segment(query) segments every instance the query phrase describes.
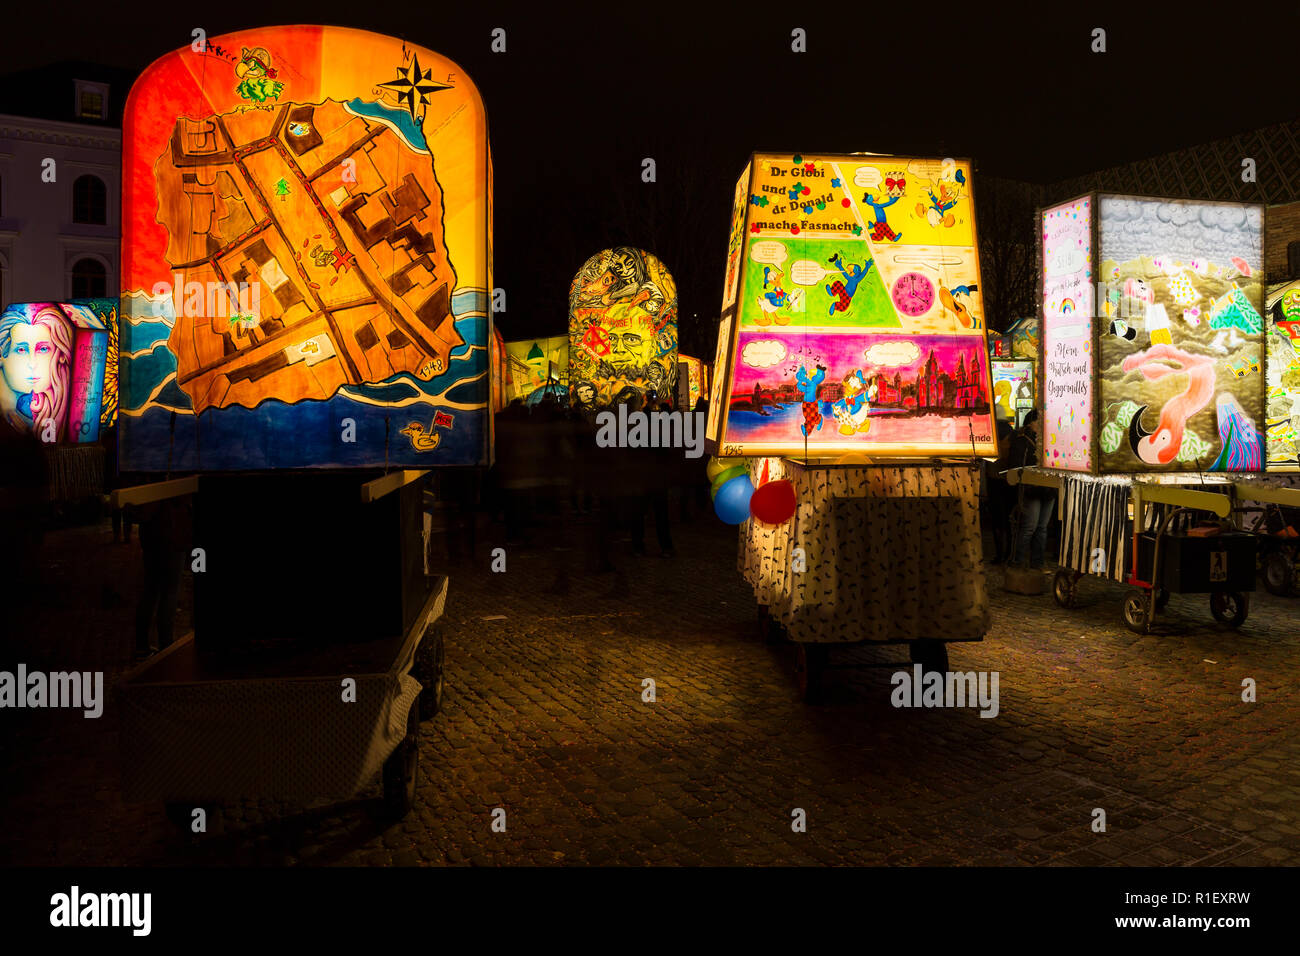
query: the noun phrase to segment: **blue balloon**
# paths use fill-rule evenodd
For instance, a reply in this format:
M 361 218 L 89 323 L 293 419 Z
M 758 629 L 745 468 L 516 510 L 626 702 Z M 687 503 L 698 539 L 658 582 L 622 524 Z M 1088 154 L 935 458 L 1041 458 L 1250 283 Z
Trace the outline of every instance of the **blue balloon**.
M 722 521 L 728 524 L 737 525 L 748 519 L 750 515 L 750 500 L 755 490 L 748 474 L 741 474 L 727 481 L 720 487 L 714 499 L 715 512 Z

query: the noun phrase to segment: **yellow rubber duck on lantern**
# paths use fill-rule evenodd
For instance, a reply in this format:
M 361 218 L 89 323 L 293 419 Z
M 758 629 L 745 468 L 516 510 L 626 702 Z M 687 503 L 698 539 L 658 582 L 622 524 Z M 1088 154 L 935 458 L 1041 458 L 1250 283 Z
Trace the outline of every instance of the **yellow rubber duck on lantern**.
M 401 431 L 401 434 L 406 435 L 414 449 L 421 452 L 436 449 L 440 443 L 440 435 L 433 431 L 426 433 L 422 422 L 409 422 Z

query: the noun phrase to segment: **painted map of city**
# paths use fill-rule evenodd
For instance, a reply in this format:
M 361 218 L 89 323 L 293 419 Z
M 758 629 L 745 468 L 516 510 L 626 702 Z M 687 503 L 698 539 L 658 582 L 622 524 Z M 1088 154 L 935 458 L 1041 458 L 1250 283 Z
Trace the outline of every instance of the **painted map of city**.
M 241 312 L 238 296 L 199 314 L 179 317 L 169 341 L 178 359 L 178 386 L 190 396 L 197 411 L 232 404 L 254 407 L 269 396 L 290 402 L 331 397 L 342 385 L 381 381 L 403 371 L 425 380 L 446 369 L 452 349 L 461 343 L 449 306 L 455 280 L 442 235 L 442 194 L 427 159 L 423 164 L 391 126 L 363 117 L 339 102 L 224 114 L 200 121 L 178 120 L 168 152 L 157 161 L 161 220 L 169 231 L 167 262 L 190 282 L 256 285 L 257 314 Z M 350 160 L 355 171 L 350 184 L 325 175 Z M 404 170 L 399 181 L 390 181 L 391 170 Z
M 150 66 L 133 90 L 126 116 L 122 346 L 122 467 L 136 470 L 479 463 L 487 458 L 488 318 L 487 130 L 478 93 L 453 63 L 429 51 L 358 30 L 285 26 L 210 39 L 203 51 L 185 49 Z

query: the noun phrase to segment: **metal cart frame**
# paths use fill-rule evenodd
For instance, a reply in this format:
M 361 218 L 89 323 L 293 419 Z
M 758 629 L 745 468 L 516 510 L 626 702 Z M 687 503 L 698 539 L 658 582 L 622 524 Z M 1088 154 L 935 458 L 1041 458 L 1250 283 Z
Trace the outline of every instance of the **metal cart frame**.
M 1148 632 L 1154 613 L 1163 609 L 1168 599 L 1162 588 L 1152 584 L 1161 580 L 1161 543 L 1175 514 L 1188 510 L 1208 511 L 1222 519 L 1241 514 L 1240 502 L 1248 501 L 1300 508 L 1300 487 L 1281 487 L 1263 483 L 1260 479 L 1278 479 L 1280 475 L 1250 473 L 1251 477 L 1243 476 L 1215 483 L 1226 488 L 1227 494 L 1163 484 L 1135 477 L 1132 482 L 1133 531 L 1132 540 L 1132 564 L 1124 582 L 1139 590 L 1126 598 L 1124 611 L 1126 623 L 1141 633 Z M 1138 577 L 1138 535 L 1143 532 L 1147 505 L 1157 503 L 1169 504 L 1174 507 L 1156 530 L 1156 543 L 1150 582 Z M 1225 600 L 1226 591 L 1211 591 L 1211 612 L 1222 622 L 1237 626 L 1244 621 L 1248 603 L 1247 598 Z M 1076 605 L 1078 581 L 1085 572 L 1075 568 L 1061 568 L 1054 578 L 1053 595 L 1059 605 L 1067 609 Z M 1007 479 L 1013 485 L 1023 483 L 1061 490 L 1064 475 L 1027 469 L 1009 469 Z
M 116 691 L 124 705 L 136 700 L 166 701 L 172 709 L 184 710 L 186 700 L 229 701 L 228 708 L 248 707 L 250 696 L 268 741 L 294 739 L 290 729 L 301 723 L 301 712 L 277 697 L 275 687 L 312 688 L 336 696 L 344 678 L 353 678 L 372 698 L 371 707 L 357 707 L 357 714 L 370 713 L 375 724 L 367 740 L 383 741 L 383 725 L 406 727 L 400 739 L 382 742 L 383 815 L 398 820 L 412 808 L 419 765 L 417 739 L 419 723 L 434 716 L 441 708 L 445 654 L 440 625 L 448 591 L 448 578 L 440 575 L 406 633 L 392 638 L 395 655 L 385 669 L 336 673 L 310 667 L 304 657 L 298 670 L 277 673 L 273 678 L 259 672 L 256 656 L 241 664 L 248 672 L 179 682 L 163 679 L 169 658 L 193 652 L 194 632 L 126 672 Z M 151 764 L 148 783 L 135 784 L 161 799 L 173 821 L 188 828 L 191 809 L 247 796 L 283 797 L 282 782 L 322 761 L 340 758 L 322 738 L 314 748 L 280 748 L 274 761 L 267 760 L 261 741 L 245 741 L 241 744 L 261 757 L 237 793 L 223 780 L 194 770 L 224 744 L 198 721 L 188 721 L 174 744 L 162 751 L 145 752 L 131 741 L 124 725 L 124 777 L 144 762 Z M 201 477 L 193 476 L 117 490 L 113 495 L 114 507 L 197 493 Z M 396 471 L 361 485 L 361 502 L 370 503 L 426 475 L 425 470 Z M 343 754 L 350 766 L 374 765 L 374 754 Z M 278 765 L 273 780 L 264 768 L 271 761 Z M 419 685 L 413 699 L 409 690 L 409 676 Z M 352 796 L 374 779 L 371 775 L 347 796 Z M 248 793 L 250 779 L 254 780 L 255 793 Z

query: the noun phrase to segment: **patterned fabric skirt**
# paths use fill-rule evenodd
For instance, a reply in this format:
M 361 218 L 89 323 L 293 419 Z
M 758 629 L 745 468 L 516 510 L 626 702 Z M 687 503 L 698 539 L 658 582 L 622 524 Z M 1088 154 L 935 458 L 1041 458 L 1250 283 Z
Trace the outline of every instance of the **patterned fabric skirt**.
M 990 626 L 978 517 L 979 471 L 965 466 L 808 466 L 782 458 L 777 467 L 795 486 L 798 508 L 792 520 L 772 527 L 752 519 L 740 524 L 738 566 L 757 599 L 797 642 L 826 643 L 878 642 L 942 637 L 957 640 L 980 640 Z M 764 459 L 755 458 L 750 465 L 756 485 Z

